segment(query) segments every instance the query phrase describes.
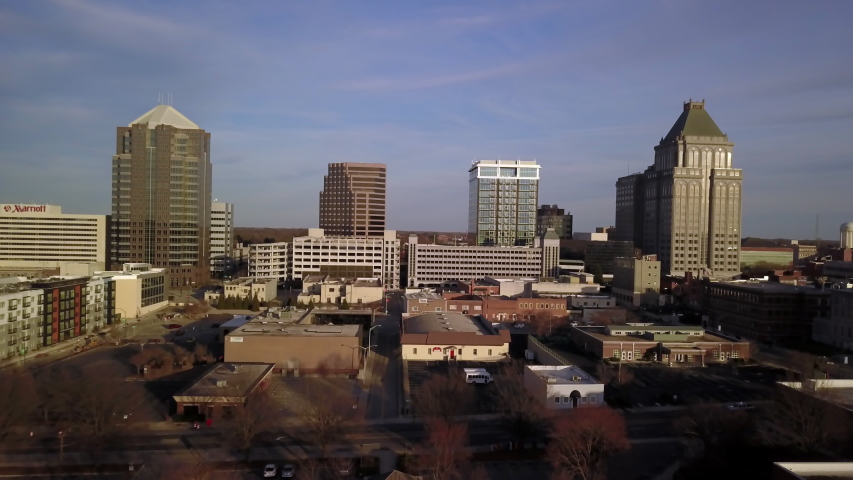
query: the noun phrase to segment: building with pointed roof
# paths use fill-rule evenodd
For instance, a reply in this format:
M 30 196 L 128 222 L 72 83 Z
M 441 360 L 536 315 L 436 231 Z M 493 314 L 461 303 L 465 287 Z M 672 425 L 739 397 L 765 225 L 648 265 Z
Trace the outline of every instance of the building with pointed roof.
M 112 216 L 110 262 L 115 270 L 125 263 L 148 263 L 156 267 L 168 268 L 171 287 L 189 287 L 206 283 L 209 278 L 212 167 L 210 160 L 210 135 L 170 105 L 158 105 L 126 126 L 116 127 L 116 153 L 112 158 Z
M 705 109 L 705 101 L 684 102 L 683 111 L 667 134 L 655 148 L 655 163 L 643 172 L 620 178 L 616 184 L 616 239 L 633 242 L 645 254 L 656 254 L 661 263 L 661 272 L 680 276 L 690 272 L 697 276 L 724 278 L 739 274 L 743 171 L 732 167 L 733 144 L 717 125 Z

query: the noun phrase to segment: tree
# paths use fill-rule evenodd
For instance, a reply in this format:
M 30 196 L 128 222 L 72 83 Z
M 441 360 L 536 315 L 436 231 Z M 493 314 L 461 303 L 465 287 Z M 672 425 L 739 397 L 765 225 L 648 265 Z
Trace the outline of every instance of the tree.
M 315 383 L 306 383 L 301 393 L 301 397 L 298 403 L 298 414 L 307 428 L 309 441 L 322 450 L 323 456 L 326 456 L 328 447 L 333 441 L 339 439 L 342 434 L 344 427 L 356 421 L 356 412 L 353 406 L 356 400 L 348 393 L 337 389 L 334 385 Z
M 255 293 L 251 301 L 251 310 L 254 311 L 260 311 L 260 303 L 258 298 L 257 293 Z
M 153 350 L 149 349 L 150 350 L 142 350 L 138 352 L 131 356 L 129 360 L 132 365 L 137 369 L 137 375 L 140 375 L 142 372 L 142 368 L 149 364 L 153 358 Z
M 849 435 L 846 418 L 842 410 L 834 404 L 837 400 L 833 392 L 818 381 L 804 381 L 800 390 L 779 384 L 770 413 L 776 428 L 782 434 L 773 436 L 784 443 L 790 444 L 808 455 L 829 446 L 839 439 Z
M 729 459 L 729 453 L 733 448 L 739 450 L 743 447 L 742 441 L 748 437 L 749 431 L 749 421 L 745 412 L 724 410 L 717 406 L 698 403 L 690 403 L 688 407 L 686 414 L 674 421 L 674 429 L 677 434 L 686 439 L 692 439 L 700 442 L 707 462 L 728 465 L 733 459 L 736 463 L 739 458 Z
M 423 417 L 440 419 L 447 423 L 451 423 L 455 417 L 466 414 L 470 411 L 474 401 L 474 390 L 471 385 L 467 384 L 461 372 L 452 367 L 447 375 L 441 374 L 432 374 L 421 386 L 414 399 L 413 406 L 416 414 Z
M 346 299 L 343 299 L 341 303 L 340 308 L 342 310 L 348 310 L 350 307 Z
M 495 383 L 496 394 L 495 398 L 497 410 L 502 416 L 502 423 L 504 427 L 520 444 L 522 449 L 527 439 L 543 432 L 545 428 L 546 411 L 544 405 L 532 395 L 524 385 L 523 370 L 523 363 L 513 363 L 504 366 L 500 375 L 501 381 Z
M 424 443 L 418 448 L 418 468 L 428 478 L 432 480 L 439 480 L 462 479 L 461 463 L 469 458 L 466 448 L 468 440 L 468 432 L 467 425 L 458 423 L 449 423 L 439 419 L 435 418 L 426 421 L 425 428 L 427 434 Z
M 27 423 L 31 415 L 36 412 L 36 390 L 32 377 L 25 373 L 12 370 L 2 370 L 0 374 L 0 383 L 3 387 L 3 392 L 0 396 L 0 443 L 10 437 L 15 426 Z
M 214 359 L 210 353 L 208 349 L 204 344 L 196 343 L 193 351 L 194 363 L 213 363 Z
M 601 268 L 599 264 L 594 264 L 591 269 L 591 273 L 593 274 L 593 282 L 600 285 L 604 285 L 603 273 Z
M 546 450 L 546 456 L 554 468 L 553 476 L 555 480 L 571 480 L 576 479 L 593 480 L 606 478 L 606 459 L 615 453 L 629 449 L 626 429 L 623 417 L 608 407 L 588 407 L 572 410 L 568 415 L 558 417 L 553 425 L 551 440 Z
M 279 416 L 273 399 L 267 390 L 259 388 L 248 395 L 243 403 L 231 407 L 231 416 L 226 421 L 226 428 L 236 448 L 244 451 L 246 464 L 249 462 L 252 443 L 259 435 L 276 427 L 275 420 Z M 243 388 L 235 387 L 236 391 L 243 392 Z

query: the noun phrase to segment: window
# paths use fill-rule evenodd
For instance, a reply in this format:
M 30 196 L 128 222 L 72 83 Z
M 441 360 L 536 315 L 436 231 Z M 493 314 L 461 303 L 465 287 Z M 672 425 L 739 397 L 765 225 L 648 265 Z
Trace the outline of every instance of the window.
M 416 355 L 417 353 L 417 348 L 413 348 L 413 354 Z
M 585 397 L 581 397 L 581 403 L 587 403 L 587 398 Z
M 418 307 L 416 306 L 414 306 L 410 309 L 413 311 L 418 311 Z
M 419 298 L 419 303 L 424 304 L 428 303 L 428 300 L 423 298 L 421 298 L 420 300 Z
M 739 358 L 739 352 L 735 351 L 734 350 L 731 354 L 731 358 Z
M 441 312 L 442 311 L 442 307 L 435 307 L 435 311 L 437 312 Z
M 621 356 L 621 352 L 618 350 L 613 350 L 613 354 L 612 357 L 616 358 L 620 358 Z
M 589 395 L 589 402 L 592 403 L 597 403 L 597 399 L 596 395 Z
M 563 403 L 566 404 L 570 404 L 570 398 L 564 396 L 563 399 Z
M 554 399 L 555 400 L 555 404 L 559 404 L 560 402 L 560 398 L 559 396 L 555 396 Z
M 492 353 L 492 349 L 488 349 L 488 355 L 490 355 L 491 357 Z
M 457 308 L 457 306 L 455 305 L 450 305 L 449 308 L 451 310 L 456 310 Z

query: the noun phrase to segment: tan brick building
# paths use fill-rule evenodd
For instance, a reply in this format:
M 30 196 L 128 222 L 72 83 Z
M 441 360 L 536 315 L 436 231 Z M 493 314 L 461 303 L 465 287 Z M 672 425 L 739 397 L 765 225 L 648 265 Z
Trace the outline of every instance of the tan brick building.
M 319 228 L 324 229 L 328 236 L 383 236 L 386 223 L 386 165 L 375 163 L 333 163 L 328 165 L 328 173 L 324 178 L 324 188 L 320 195 Z

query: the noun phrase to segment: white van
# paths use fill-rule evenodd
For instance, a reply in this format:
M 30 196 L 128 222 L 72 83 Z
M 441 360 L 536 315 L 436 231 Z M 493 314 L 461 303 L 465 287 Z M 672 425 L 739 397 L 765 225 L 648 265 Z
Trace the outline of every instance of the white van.
M 466 383 L 472 384 L 473 383 L 482 384 L 486 384 L 490 383 L 494 380 L 491 375 L 488 371 L 483 368 L 465 368 L 464 370 L 466 378 Z

